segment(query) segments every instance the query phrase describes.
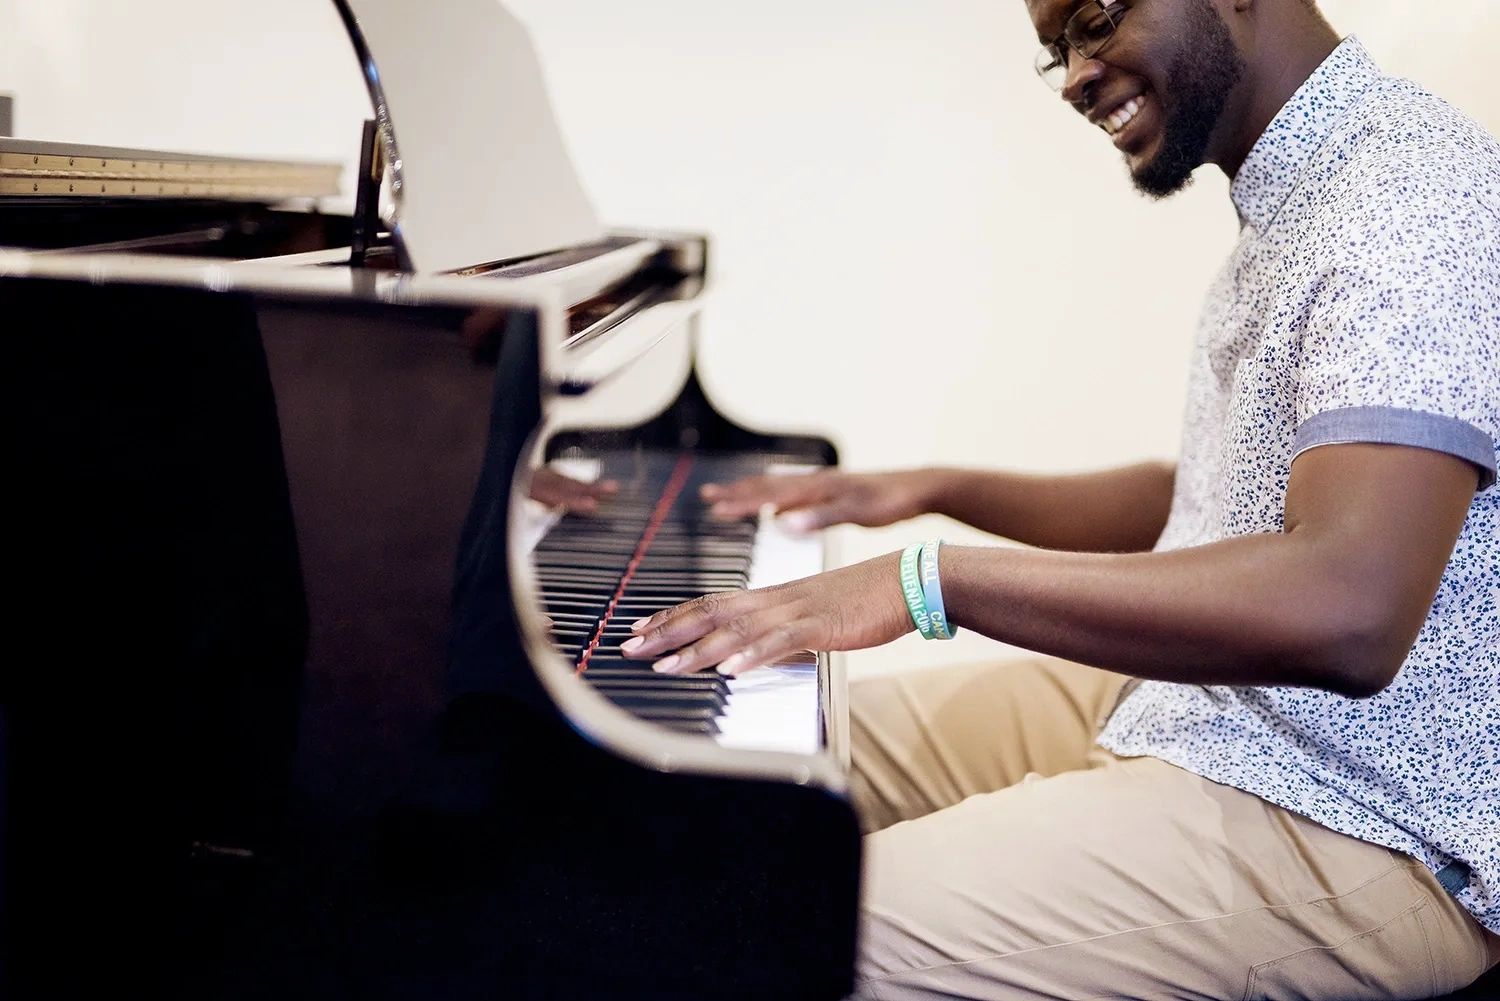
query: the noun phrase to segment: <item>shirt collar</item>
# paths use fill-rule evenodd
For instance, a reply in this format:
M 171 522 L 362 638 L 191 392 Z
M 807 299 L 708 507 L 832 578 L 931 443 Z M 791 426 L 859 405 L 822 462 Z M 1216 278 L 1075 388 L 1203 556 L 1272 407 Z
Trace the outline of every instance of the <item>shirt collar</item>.
M 1231 184 L 1230 195 L 1242 222 L 1262 231 L 1274 218 L 1295 187 L 1311 157 L 1331 135 L 1335 127 L 1383 74 L 1358 39 L 1351 36 L 1340 44 L 1308 78 L 1272 120 L 1253 147 Z

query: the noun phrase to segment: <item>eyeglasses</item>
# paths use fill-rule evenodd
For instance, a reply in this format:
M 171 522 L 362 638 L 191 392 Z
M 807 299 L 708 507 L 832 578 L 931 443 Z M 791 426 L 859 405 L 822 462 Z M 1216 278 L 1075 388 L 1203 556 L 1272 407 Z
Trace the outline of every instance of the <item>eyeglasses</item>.
M 1108 2 L 1104 0 L 1088 0 L 1067 21 L 1062 34 L 1042 47 L 1035 60 L 1035 71 L 1052 90 L 1060 90 L 1067 80 L 1069 50 L 1077 53 L 1081 58 L 1091 59 L 1110 42 L 1131 5 L 1125 2 Z

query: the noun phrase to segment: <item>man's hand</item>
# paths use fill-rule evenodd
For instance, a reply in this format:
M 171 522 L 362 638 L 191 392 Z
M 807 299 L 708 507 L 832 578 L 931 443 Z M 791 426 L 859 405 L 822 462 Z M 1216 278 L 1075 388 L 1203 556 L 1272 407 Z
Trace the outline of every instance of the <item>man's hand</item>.
M 1351 443 L 1308 449 L 1291 466 L 1282 531 L 1246 534 L 1199 546 L 1151 553 L 1088 553 L 1014 547 L 942 547 L 941 578 L 949 622 L 1015 646 L 1145 678 L 1179 683 L 1316 687 L 1351 697 L 1368 697 L 1386 686 L 1401 667 L 1428 613 L 1473 497 L 1478 477 L 1472 464 L 1448 454 L 1412 447 Z M 714 666 L 733 674 L 799 650 L 848 650 L 885 643 L 913 629 L 899 582 L 899 557 L 893 555 L 762 591 L 715 594 L 654 615 L 636 626 L 623 652 L 637 659 L 667 655 L 656 667 L 675 674 Z
M 659 671 L 681 675 L 717 665 L 721 674 L 737 674 L 802 650 L 824 651 L 861 649 L 887 643 L 914 629 L 899 581 L 899 554 L 891 554 L 838 570 L 763 590 L 714 593 L 638 621 L 631 629 L 636 635 L 621 646 L 628 657 L 646 659 L 676 650 L 653 666 Z
M 552 507 L 559 507 L 568 512 L 587 514 L 596 513 L 600 501 L 618 493 L 619 484 L 612 480 L 589 482 L 576 480 L 548 467 L 536 469 L 531 479 L 529 495 L 532 499 Z
M 929 513 L 935 482 L 934 472 L 926 470 L 869 474 L 849 474 L 829 470 L 803 474 L 751 477 L 727 485 L 709 484 L 700 489 L 702 498 L 712 504 L 710 513 L 715 518 L 734 519 L 754 514 L 764 505 L 771 504 L 793 531 L 808 532 L 845 522 L 875 528 Z

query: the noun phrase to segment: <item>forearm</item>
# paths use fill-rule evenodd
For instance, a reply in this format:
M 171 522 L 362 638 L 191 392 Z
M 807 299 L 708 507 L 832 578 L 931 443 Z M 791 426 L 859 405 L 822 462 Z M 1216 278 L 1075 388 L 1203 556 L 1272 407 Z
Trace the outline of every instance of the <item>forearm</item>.
M 1347 696 L 1372 696 L 1394 679 L 1422 628 L 1462 532 L 1478 480 L 1471 461 L 1431 449 L 1350 443 L 1310 448 L 1292 463 L 1280 530 L 1159 553 L 1088 553 L 1014 547 L 941 547 L 940 577 L 948 621 L 1011 644 L 1142 677 L 1183 683 L 1318 687 Z M 620 647 L 630 658 L 656 658 L 658 670 L 682 674 L 714 666 L 733 675 L 801 650 L 855 650 L 883 644 L 912 631 L 911 593 L 901 574 L 902 553 L 891 554 L 775 587 L 710 594 L 631 624 L 635 636 Z
M 1164 528 L 1170 508 L 1175 467 L 1164 463 L 1146 463 L 1088 474 L 1047 476 L 972 470 L 932 469 L 931 509 L 992 534 L 1033 546 L 1077 552 L 1138 552 L 1151 549 Z
M 1390 630 L 1358 578 L 1371 568 L 1329 568 L 1313 546 L 1294 536 L 1266 534 L 1239 538 L 1196 548 L 1161 554 L 1079 554 L 1005 548 L 943 547 L 941 575 L 949 618 L 957 624 L 1010 644 L 1144 678 L 1199 684 L 1305 685 L 1356 695 L 1368 695 L 1389 682 L 1416 633 Z

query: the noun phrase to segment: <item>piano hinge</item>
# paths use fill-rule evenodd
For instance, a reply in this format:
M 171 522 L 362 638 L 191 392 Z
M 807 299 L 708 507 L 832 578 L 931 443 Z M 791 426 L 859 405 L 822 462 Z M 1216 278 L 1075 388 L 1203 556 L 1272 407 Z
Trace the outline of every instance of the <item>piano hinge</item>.
M 360 166 L 357 179 L 356 198 L 352 222 L 350 266 L 363 267 L 367 255 L 377 239 L 379 223 L 379 195 L 385 166 L 384 151 L 379 128 L 374 120 L 368 119 L 363 123 Z

